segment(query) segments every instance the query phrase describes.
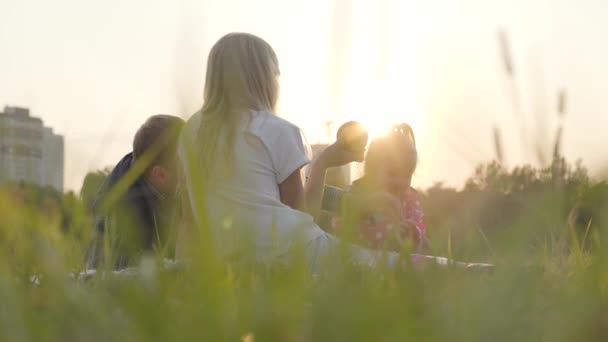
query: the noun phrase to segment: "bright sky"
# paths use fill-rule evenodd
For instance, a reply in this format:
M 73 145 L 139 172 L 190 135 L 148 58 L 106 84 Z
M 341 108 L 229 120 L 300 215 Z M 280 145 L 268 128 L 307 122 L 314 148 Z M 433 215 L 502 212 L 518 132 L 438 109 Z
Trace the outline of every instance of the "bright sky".
M 326 121 L 362 120 L 375 131 L 391 122 L 404 121 L 412 123 L 418 136 L 421 163 L 415 181 L 417 186 L 427 186 L 438 180 L 459 186 L 477 162 L 494 158 L 492 126 L 500 127 L 509 164 L 534 160 L 532 138 L 523 144 L 516 129 L 520 125 L 509 97 L 511 86 L 503 71 L 496 36 L 498 27 L 508 32 L 516 70 L 516 85 L 523 109 L 527 134 L 542 142 L 547 150 L 558 123 L 555 112 L 558 89 L 567 88 L 568 112 L 564 119 L 564 153 L 571 159 L 581 158 L 595 171 L 603 168 L 608 158 L 603 152 L 604 127 L 608 127 L 608 85 L 607 2 L 600 0 L 437 0 L 415 1 L 389 0 L 320 0 L 298 1 L 276 0 L 184 0 L 180 1 L 124 0 L 89 1 L 73 0 L 0 0 L 0 105 L 26 106 L 66 138 L 66 188 L 78 190 L 86 171 L 115 163 L 130 147 L 132 135 L 147 116 L 158 113 L 171 113 L 187 117 L 200 106 L 206 55 L 217 38 L 230 31 L 245 31 L 260 35 L 275 47 L 282 67 L 280 115 L 301 126 L 311 143 L 324 139 Z

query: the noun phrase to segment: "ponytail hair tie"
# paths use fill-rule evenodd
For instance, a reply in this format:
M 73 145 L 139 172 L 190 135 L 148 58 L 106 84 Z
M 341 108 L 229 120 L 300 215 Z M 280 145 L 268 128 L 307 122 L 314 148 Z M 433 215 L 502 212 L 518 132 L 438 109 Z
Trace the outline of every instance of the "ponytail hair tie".
M 405 137 L 411 141 L 413 145 L 413 146 L 416 150 L 416 141 L 415 136 L 413 130 L 409 124 L 405 123 L 400 123 L 402 124 L 394 125 L 392 128 L 391 132 L 395 134 L 400 136 Z

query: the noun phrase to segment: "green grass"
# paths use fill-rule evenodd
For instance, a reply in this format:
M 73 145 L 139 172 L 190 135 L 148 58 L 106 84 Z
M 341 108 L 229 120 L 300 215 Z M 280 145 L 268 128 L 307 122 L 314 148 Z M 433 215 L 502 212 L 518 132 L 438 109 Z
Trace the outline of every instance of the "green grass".
M 608 340 L 608 251 L 602 245 L 603 227 L 600 221 L 583 230 L 568 224 L 567 207 L 585 196 L 571 192 L 539 192 L 520 197 L 512 191 L 503 194 L 526 202 L 508 218 L 495 214 L 505 226 L 495 230 L 475 218 L 490 208 L 481 204 L 492 202 L 501 209 L 502 203 L 477 198 L 464 190 L 470 203 L 451 211 L 429 228 L 433 253 L 467 261 L 492 262 L 498 266 L 493 274 L 482 274 L 454 268 L 430 267 L 423 270 L 370 270 L 352 266 L 345 269 L 331 269 L 313 278 L 299 260 L 289 267 L 273 266 L 230 265 L 220 262 L 195 262 L 182 269 L 168 270 L 158 266 L 153 259 L 144 262 L 137 277 L 101 276 L 85 281 L 76 280 L 69 275 L 82 269 L 82 254 L 89 237 L 90 223 L 82 204 L 73 196 L 64 201 L 64 214 L 70 217 L 68 230 L 65 222 L 27 201 L 18 202 L 10 191 L 0 197 L 0 341 L 239 341 L 246 335 L 257 341 L 603 341 Z M 597 212 L 605 209 L 596 197 L 591 196 Z M 33 284 L 29 279 L 32 274 L 40 275 L 40 285 Z

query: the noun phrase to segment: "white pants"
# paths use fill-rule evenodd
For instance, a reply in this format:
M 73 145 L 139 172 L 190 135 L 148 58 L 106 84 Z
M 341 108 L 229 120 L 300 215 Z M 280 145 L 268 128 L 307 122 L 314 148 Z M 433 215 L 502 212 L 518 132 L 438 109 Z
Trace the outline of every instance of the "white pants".
M 351 262 L 356 265 L 372 267 L 377 267 L 380 262 L 385 261 L 388 267 L 392 268 L 396 266 L 399 258 L 399 254 L 394 252 L 379 251 L 368 249 L 342 241 L 336 237 L 329 234 L 324 234 L 307 243 L 304 252 L 310 269 L 313 274 L 318 274 L 323 270 L 327 262 L 332 262 L 335 260 Z M 345 260 L 344 255 L 349 258 Z

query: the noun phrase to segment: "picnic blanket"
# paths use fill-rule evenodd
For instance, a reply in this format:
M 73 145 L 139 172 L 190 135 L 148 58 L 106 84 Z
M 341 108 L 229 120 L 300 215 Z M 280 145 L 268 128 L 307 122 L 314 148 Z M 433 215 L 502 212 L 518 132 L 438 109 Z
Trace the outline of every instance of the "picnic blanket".
M 455 261 L 445 257 L 417 254 L 411 254 L 411 264 L 418 269 L 423 269 L 434 265 L 442 267 L 454 267 L 458 269 L 477 270 L 490 273 L 494 271 L 496 265 L 487 263 L 474 263 Z M 112 276 L 124 278 L 137 277 L 145 273 L 145 268 L 139 267 L 130 267 L 125 269 L 110 271 L 108 273 L 100 275 L 103 277 L 108 276 Z M 163 270 L 167 270 L 171 271 L 181 269 L 182 265 L 179 261 L 165 259 L 160 267 Z M 90 269 L 79 273 L 76 277 L 77 279 L 85 281 L 99 276 L 98 272 L 105 272 L 92 269 Z

